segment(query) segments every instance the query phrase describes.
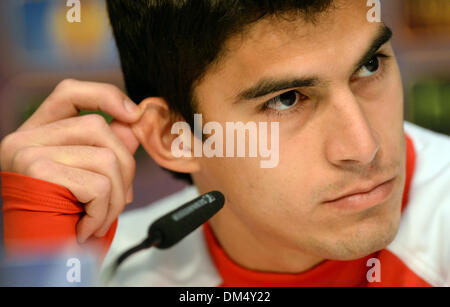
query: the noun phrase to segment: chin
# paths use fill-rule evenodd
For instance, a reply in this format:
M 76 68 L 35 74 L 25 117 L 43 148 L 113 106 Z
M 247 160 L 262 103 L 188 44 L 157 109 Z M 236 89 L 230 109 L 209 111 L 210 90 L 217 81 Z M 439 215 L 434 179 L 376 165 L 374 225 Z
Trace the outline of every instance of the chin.
M 320 240 L 318 237 L 316 243 L 312 245 L 314 249 L 313 253 L 323 258 L 328 259 L 346 261 L 362 258 L 383 249 L 391 243 L 397 235 L 400 223 L 401 211 L 401 197 L 394 202 L 388 203 L 383 206 L 373 208 L 357 221 L 344 228 L 338 229 L 331 229 L 328 234 L 326 239 Z
M 396 213 L 391 210 L 387 212 L 364 219 L 356 225 L 347 231 L 344 236 L 337 240 L 338 244 L 335 245 L 334 254 L 333 259 L 340 260 L 352 260 L 364 257 L 387 247 L 395 238 L 398 232 L 400 221 L 400 206 Z

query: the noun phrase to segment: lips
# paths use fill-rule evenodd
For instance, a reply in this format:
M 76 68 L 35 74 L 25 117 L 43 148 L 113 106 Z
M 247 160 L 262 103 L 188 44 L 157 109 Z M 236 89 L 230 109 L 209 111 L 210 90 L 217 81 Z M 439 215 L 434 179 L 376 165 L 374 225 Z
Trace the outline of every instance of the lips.
M 385 180 L 379 181 L 376 183 L 372 183 L 364 185 L 359 186 L 355 188 L 350 189 L 338 197 L 324 202 L 324 205 L 331 208 L 337 208 L 345 210 L 357 211 L 367 209 L 375 206 L 385 201 L 389 198 L 392 193 L 394 185 L 395 177 Z
M 371 184 L 371 183 L 363 185 L 360 186 L 355 188 L 349 189 L 349 191 L 344 193 L 340 196 L 336 198 L 330 200 L 324 201 L 327 202 L 332 202 L 354 195 L 368 193 L 372 191 L 381 185 L 393 179 L 393 177 L 391 177 L 391 178 L 380 181 L 377 182 L 379 183 Z

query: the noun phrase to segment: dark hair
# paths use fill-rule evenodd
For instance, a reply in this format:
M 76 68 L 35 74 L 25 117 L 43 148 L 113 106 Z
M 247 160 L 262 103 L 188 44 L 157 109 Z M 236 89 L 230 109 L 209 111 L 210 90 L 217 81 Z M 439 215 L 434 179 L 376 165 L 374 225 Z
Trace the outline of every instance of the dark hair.
M 118 49 L 127 92 L 131 99 L 137 103 L 148 97 L 162 97 L 168 102 L 171 114 L 180 115 L 192 128 L 195 109 L 194 88 L 211 65 L 219 60 L 225 41 L 235 34 L 243 33 L 247 27 L 265 17 L 298 11 L 306 18 L 313 18 L 317 13 L 325 11 L 333 0 L 136 0 L 107 0 L 107 9 Z M 172 172 L 176 177 L 192 182 L 190 175 Z

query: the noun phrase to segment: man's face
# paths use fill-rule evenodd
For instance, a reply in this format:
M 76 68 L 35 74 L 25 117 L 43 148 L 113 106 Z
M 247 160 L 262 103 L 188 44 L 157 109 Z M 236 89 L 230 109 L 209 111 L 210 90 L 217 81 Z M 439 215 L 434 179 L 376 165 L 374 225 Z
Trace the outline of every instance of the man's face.
M 405 148 L 403 126 L 403 100 L 400 74 L 389 40 L 389 33 L 382 23 L 369 23 L 366 18 L 368 8 L 363 1 L 338 1 L 326 15 L 318 16 L 315 24 L 300 18 L 266 18 L 253 25 L 244 34 L 233 37 L 226 43 L 226 53 L 217 66 L 212 67 L 196 88 L 195 92 L 204 121 L 217 121 L 224 127 L 226 122 L 279 122 L 279 162 L 276 168 L 260 168 L 260 158 L 200 158 L 201 171 L 192 175 L 201 192 L 219 188 L 227 198 L 226 206 L 211 222 L 244 228 L 269 246 L 283 247 L 324 258 L 345 260 L 358 258 L 385 247 L 394 237 L 398 228 L 405 175 Z M 369 206 L 365 201 L 341 205 L 327 202 L 361 188 L 372 187 L 393 178 L 391 191 L 385 191 L 385 199 Z

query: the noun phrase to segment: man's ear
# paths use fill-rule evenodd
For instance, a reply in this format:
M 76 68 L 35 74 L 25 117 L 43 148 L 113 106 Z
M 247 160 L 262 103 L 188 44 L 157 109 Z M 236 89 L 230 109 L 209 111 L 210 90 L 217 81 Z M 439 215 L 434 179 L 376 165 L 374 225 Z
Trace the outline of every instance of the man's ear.
M 199 171 L 199 161 L 192 154 L 191 149 L 191 144 L 187 144 L 189 152 L 180 157 L 176 157 L 172 152 L 172 144 L 178 135 L 171 133 L 172 127 L 175 122 L 171 114 L 167 103 L 164 99 L 152 97 L 153 98 L 147 98 L 140 103 L 139 106 L 143 113 L 139 121 L 131 125 L 133 131 L 136 137 L 147 152 L 154 160 L 160 166 L 175 172 L 186 173 L 193 173 Z

